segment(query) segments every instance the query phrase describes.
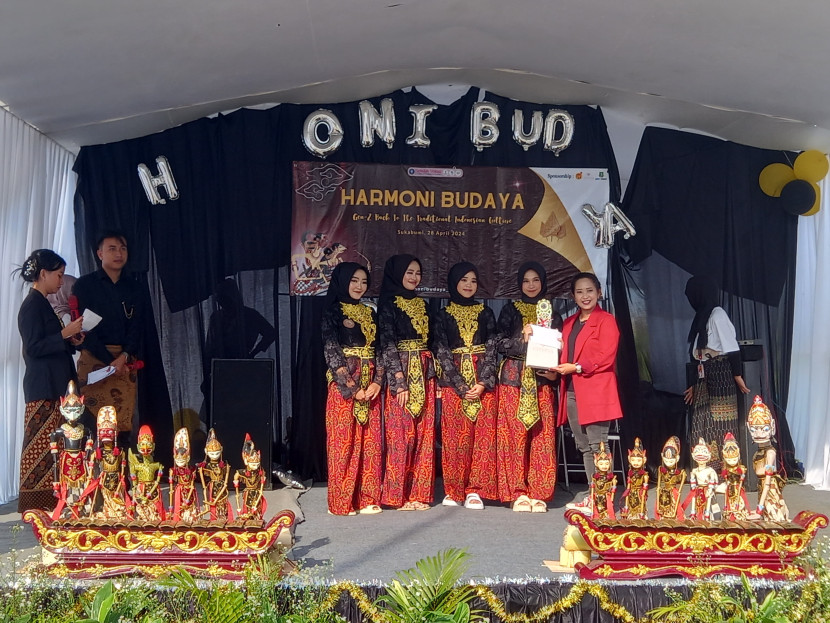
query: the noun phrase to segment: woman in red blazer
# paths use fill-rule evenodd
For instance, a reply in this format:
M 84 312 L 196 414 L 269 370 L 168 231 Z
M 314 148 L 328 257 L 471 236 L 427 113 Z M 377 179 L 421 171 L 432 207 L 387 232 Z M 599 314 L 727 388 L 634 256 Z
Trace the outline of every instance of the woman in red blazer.
M 560 365 L 554 369 L 562 376 L 559 397 L 558 426 L 568 422 L 573 432 L 577 448 L 581 452 L 589 484 L 594 473 L 594 454 L 599 452 L 600 442 L 608 443 L 608 434 L 611 421 L 622 417 L 615 371 L 615 366 L 619 337 L 619 331 L 614 317 L 597 306 L 602 292 L 599 281 L 593 273 L 579 273 L 571 280 L 571 292 L 580 311 L 565 320 L 563 328 L 563 347 Z

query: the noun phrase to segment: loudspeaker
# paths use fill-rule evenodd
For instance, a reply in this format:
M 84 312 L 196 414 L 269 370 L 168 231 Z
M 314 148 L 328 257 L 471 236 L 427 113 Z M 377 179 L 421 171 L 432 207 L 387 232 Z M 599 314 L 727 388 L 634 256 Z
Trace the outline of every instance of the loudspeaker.
M 223 458 L 235 469 L 244 467 L 241 452 L 246 433 L 250 435 L 256 447 L 261 453 L 261 466 L 266 472 L 266 488 L 271 489 L 271 476 L 275 383 L 274 371 L 275 363 L 273 359 L 212 359 L 211 415 L 210 423 L 223 447 Z

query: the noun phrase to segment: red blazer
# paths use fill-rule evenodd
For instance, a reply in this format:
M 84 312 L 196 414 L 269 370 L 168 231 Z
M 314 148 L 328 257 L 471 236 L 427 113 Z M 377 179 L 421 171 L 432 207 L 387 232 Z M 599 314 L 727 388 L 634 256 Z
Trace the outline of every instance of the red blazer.
M 563 323 L 563 346 L 561 361 L 579 363 L 584 373 L 570 375 L 578 408 L 579 424 L 584 425 L 622 418 L 615 369 L 615 364 L 619 339 L 619 331 L 615 320 L 612 315 L 597 307 L 593 311 L 577 336 L 574 349 L 575 356 L 571 357 L 568 352 L 569 337 L 579 313 L 572 315 Z M 559 396 L 558 425 L 567 423 L 566 399 L 566 376 L 562 376 Z

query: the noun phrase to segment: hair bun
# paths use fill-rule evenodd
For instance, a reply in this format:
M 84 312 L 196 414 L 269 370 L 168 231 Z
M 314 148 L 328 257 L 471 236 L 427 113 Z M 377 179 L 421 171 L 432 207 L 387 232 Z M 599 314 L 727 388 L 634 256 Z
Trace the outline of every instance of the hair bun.
M 37 280 L 38 272 L 39 274 L 38 263 L 34 252 L 24 263 L 21 269 L 21 275 L 25 282 L 33 282 Z

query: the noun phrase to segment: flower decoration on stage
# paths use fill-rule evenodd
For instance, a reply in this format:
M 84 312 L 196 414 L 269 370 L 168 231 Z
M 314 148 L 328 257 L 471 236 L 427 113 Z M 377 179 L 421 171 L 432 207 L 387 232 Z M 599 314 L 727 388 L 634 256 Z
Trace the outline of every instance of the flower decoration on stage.
M 393 102 L 390 98 L 384 98 L 381 102 L 381 111 L 379 112 L 368 100 L 364 100 L 359 103 L 360 115 L 361 143 L 362 147 L 373 147 L 376 133 L 384 141 L 389 149 L 393 148 L 396 132 L 396 126 Z
M 340 121 L 332 111 L 327 109 L 319 109 L 306 117 L 303 128 L 303 144 L 309 152 L 318 157 L 324 158 L 338 149 L 343 139 L 343 130 Z M 326 127 L 326 135 L 322 139 L 319 133 L 321 127 Z
M 149 168 L 144 163 L 140 163 L 137 168 L 139 177 L 148 200 L 153 205 L 166 204 L 166 199 L 163 198 L 159 192 L 159 187 L 164 187 L 170 200 L 175 200 L 179 198 L 179 192 L 168 159 L 163 155 L 156 158 L 159 175 L 153 176 Z
M 581 210 L 584 216 L 590 221 L 594 228 L 594 243 L 597 248 L 611 248 L 614 243 L 614 239 L 617 232 L 624 232 L 623 238 L 627 239 L 637 234 L 634 226 L 625 214 L 616 206 L 612 202 L 607 202 L 602 212 L 597 212 L 591 204 L 584 204 Z
M 808 216 L 816 214 L 820 208 L 821 198 L 818 182 L 824 178 L 830 169 L 830 164 L 825 154 L 817 150 L 809 150 L 801 153 L 796 159 L 792 167 L 782 163 L 773 163 L 764 167 L 759 176 L 759 185 L 762 191 L 769 196 L 780 198 L 782 207 L 792 214 Z

